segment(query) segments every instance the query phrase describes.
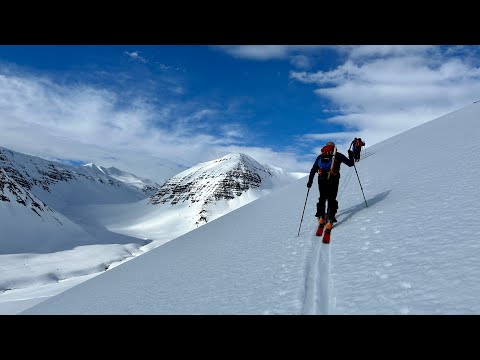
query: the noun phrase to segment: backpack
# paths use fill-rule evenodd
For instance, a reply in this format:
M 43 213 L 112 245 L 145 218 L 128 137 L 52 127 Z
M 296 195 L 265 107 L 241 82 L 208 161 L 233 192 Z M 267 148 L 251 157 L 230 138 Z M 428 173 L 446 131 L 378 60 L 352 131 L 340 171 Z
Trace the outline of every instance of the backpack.
M 318 161 L 318 167 L 319 165 L 318 173 L 319 177 L 327 178 L 331 177 L 328 175 L 333 174 L 334 176 L 338 176 L 338 171 L 337 160 L 335 159 L 336 149 L 333 145 L 324 146 L 321 150 L 321 156 Z M 333 167 L 331 166 L 333 161 Z
M 360 149 L 361 149 L 362 145 L 362 141 L 359 139 L 357 139 L 354 145 L 355 145 L 355 148 Z

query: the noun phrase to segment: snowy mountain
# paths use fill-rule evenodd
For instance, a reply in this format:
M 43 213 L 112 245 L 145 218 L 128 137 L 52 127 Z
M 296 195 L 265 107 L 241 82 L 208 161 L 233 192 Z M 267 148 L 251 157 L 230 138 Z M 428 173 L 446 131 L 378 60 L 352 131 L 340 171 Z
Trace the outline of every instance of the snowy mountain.
M 149 179 L 143 178 L 135 175 L 131 173 L 120 170 L 114 167 L 107 168 L 93 164 L 94 163 L 90 163 L 83 166 L 91 168 L 96 173 L 98 169 L 102 173 L 112 178 L 121 182 L 132 186 L 139 189 L 148 196 L 152 195 L 157 191 L 158 191 L 161 185 Z
M 478 219 L 480 212 L 480 157 L 476 155 L 480 133 L 480 103 L 476 103 L 412 129 L 368 148 L 368 155 L 355 165 L 368 203 L 366 207 L 355 169 L 342 166 L 338 198 L 339 210 L 330 245 L 324 244 L 314 235 L 316 228 L 315 209 L 318 193 L 316 186 L 311 188 L 299 237 L 297 235 L 307 192 L 306 177 L 270 193 L 188 233 L 27 309 L 23 314 L 480 314 L 480 265 L 480 223 Z M 25 298 L 28 294 L 11 292 L 9 301 Z M 160 207 L 180 205 L 187 195 L 181 195 L 177 204 L 161 203 Z
M 0 147 L 0 168 L 3 168 L 8 176 L 48 205 L 58 211 L 70 206 L 106 203 L 121 203 L 137 201 L 147 196 L 139 187 L 112 177 L 97 167 L 79 166 L 71 166 L 19 153 Z
M 218 207 L 209 206 L 223 200 L 230 201 L 255 190 L 267 190 L 293 181 L 296 177 L 280 169 L 259 164 L 256 160 L 244 154 L 238 153 L 231 153 L 219 159 L 199 164 L 174 176 L 163 185 L 157 193 L 150 197 L 150 203 L 155 205 L 166 204 L 175 205 L 186 202 L 190 206 L 198 202 L 202 205 L 196 224 L 205 223 L 218 216 Z M 209 207 L 215 210 L 208 211 Z M 217 214 L 211 216 L 215 211 Z M 249 199 L 253 199 L 250 194 Z
M 278 168 L 260 164 L 254 159 L 244 154 L 233 153 L 216 160 L 202 163 L 182 172 L 170 179 L 151 197 L 133 204 L 96 206 L 89 206 L 79 210 L 86 217 L 93 217 L 107 229 L 112 232 L 149 240 L 152 242 L 143 249 L 149 250 L 222 216 L 269 193 L 298 179 L 299 175 L 288 173 Z

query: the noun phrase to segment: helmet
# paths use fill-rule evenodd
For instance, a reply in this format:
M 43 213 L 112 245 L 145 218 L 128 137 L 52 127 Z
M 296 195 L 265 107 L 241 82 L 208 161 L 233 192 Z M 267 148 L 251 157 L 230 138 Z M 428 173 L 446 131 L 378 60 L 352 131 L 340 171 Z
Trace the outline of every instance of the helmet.
M 334 142 L 330 141 L 326 143 L 326 146 L 332 145 L 330 146 L 335 146 Z

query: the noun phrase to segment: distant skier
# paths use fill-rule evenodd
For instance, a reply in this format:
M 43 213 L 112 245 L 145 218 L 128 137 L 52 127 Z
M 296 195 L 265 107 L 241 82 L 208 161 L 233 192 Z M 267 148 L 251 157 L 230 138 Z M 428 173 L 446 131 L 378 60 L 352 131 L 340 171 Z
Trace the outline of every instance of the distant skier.
M 351 144 L 352 150 L 354 154 L 355 163 L 356 161 L 357 163 L 360 159 L 360 155 L 362 146 L 365 146 L 365 142 L 363 142 L 361 138 L 354 138 L 354 139 Z
M 354 166 L 354 156 L 353 151 L 348 150 L 349 158 L 337 151 L 334 143 L 330 141 L 321 149 L 321 153 L 316 159 L 311 169 L 307 185 L 309 189 L 312 185 L 315 174 L 318 173 L 318 181 L 320 197 L 317 206 L 317 211 L 315 215 L 318 219 L 319 225 L 323 233 L 323 225 L 327 222 L 327 229 L 331 229 L 332 223 L 337 222 L 335 216 L 338 209 L 338 203 L 336 199 L 338 190 L 340 175 L 340 165 L 343 163 L 350 167 Z M 325 206 L 328 199 L 328 209 L 325 215 Z M 321 233 L 317 233 L 319 236 Z

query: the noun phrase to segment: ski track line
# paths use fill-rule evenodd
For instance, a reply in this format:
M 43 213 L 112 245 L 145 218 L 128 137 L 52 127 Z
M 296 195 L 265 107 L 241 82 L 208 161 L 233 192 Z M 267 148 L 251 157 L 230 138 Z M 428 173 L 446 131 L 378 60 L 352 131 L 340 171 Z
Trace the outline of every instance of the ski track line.
M 313 315 L 317 314 L 317 305 L 315 300 L 316 286 L 316 277 L 317 273 L 316 269 L 318 262 L 319 242 L 321 238 L 314 235 L 312 238 L 312 249 L 308 258 L 306 269 L 305 287 L 305 294 L 302 314 L 309 315 Z
M 312 238 L 313 245 L 306 266 L 306 276 L 304 289 L 305 291 L 304 301 L 302 314 L 309 315 L 327 315 L 329 312 L 329 299 L 330 293 L 329 289 L 330 279 L 330 244 L 322 244 L 322 237 L 317 237 L 315 234 Z

